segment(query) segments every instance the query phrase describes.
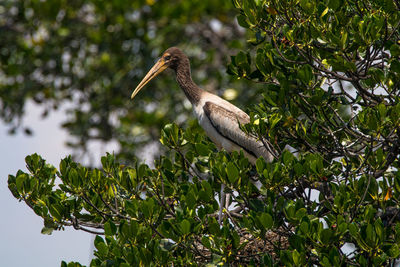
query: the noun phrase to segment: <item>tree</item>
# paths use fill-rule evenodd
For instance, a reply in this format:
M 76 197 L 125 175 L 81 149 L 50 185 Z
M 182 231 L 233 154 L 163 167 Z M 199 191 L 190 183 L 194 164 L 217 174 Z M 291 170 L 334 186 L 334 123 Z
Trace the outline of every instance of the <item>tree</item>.
M 20 172 L 9 176 L 9 187 L 15 197 L 26 202 L 45 222 L 44 233 L 68 226 L 98 234 L 95 241 L 96 253 L 91 265 L 182 265 L 211 263 L 302 266 L 306 265 L 333 266 L 345 265 L 370 266 L 394 265 L 400 254 L 399 198 L 400 194 L 399 147 L 400 104 L 399 100 L 400 50 L 399 33 L 400 5 L 397 1 L 381 0 L 359 2 L 335 0 L 325 1 L 247 1 L 233 0 L 238 13 L 237 20 L 242 27 L 248 28 L 250 48 L 232 57 L 228 69 L 230 76 L 261 84 L 263 94 L 260 103 L 250 106 L 251 123 L 243 126 L 244 130 L 269 139 L 280 152 L 280 157 L 269 164 L 259 158 L 253 167 L 241 153 L 218 152 L 195 124 L 184 129 L 174 124 L 166 124 L 161 133 L 161 143 L 169 149 L 169 155 L 158 158 L 154 168 L 137 163 L 127 167 L 118 163 L 113 155 L 102 157 L 102 170 L 83 167 L 68 157 L 61 162 L 59 169 L 49 166 L 38 154 L 26 157 L 29 173 Z M 225 208 L 223 224 L 219 225 L 216 219 L 221 184 L 225 184 L 235 206 Z M 253 185 L 254 178 L 262 184 L 259 188 Z M 61 185 L 55 186 L 55 178 L 61 179 Z

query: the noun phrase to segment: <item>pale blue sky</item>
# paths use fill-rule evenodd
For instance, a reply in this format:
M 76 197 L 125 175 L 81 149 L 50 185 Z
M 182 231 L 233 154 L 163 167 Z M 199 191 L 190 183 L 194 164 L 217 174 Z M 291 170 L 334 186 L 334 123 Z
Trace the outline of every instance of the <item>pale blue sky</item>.
M 13 136 L 7 135 L 7 127 L 0 122 L 0 146 L 1 150 L 0 157 L 0 209 L 1 213 L 0 228 L 0 250 L 1 266 L 16 267 L 48 267 L 60 266 L 61 261 L 77 261 L 84 265 L 88 265 L 91 257 L 93 236 L 87 233 L 70 229 L 63 231 L 57 231 L 50 235 L 44 235 L 40 233 L 44 222 L 25 204 L 16 200 L 9 191 L 7 185 L 8 174 L 15 174 L 18 169 L 26 170 L 24 160 L 25 156 L 34 153 L 38 153 L 50 163 L 58 167 L 59 161 L 71 152 L 63 145 L 67 137 L 65 132 L 58 127 L 65 117 L 63 110 L 53 113 L 45 120 L 40 118 L 41 109 L 30 103 L 27 109 L 27 115 L 23 122 L 34 130 L 34 136 L 29 137 L 21 133 Z

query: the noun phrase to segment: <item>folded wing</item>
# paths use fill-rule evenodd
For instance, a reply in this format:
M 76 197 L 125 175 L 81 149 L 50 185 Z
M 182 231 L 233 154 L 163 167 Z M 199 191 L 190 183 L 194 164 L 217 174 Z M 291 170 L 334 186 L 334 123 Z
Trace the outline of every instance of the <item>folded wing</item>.
M 241 110 L 237 108 L 234 112 L 212 102 L 206 102 L 203 108 L 205 114 L 219 134 L 241 148 L 246 152 L 256 158 L 262 156 L 267 161 L 272 161 L 274 152 L 271 146 L 266 142 L 262 142 L 252 135 L 247 134 L 240 129 L 239 124 L 246 124 L 250 122 L 249 116 Z

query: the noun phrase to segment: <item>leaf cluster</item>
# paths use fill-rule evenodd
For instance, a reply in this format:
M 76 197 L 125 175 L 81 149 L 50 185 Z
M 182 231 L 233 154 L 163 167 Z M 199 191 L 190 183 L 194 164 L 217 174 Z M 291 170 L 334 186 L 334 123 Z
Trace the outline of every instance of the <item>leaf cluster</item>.
M 238 23 L 248 29 L 250 49 L 232 57 L 227 71 L 232 77 L 257 83 L 263 92 L 261 101 L 250 108 L 250 124 L 240 126 L 244 131 L 272 144 L 280 154 L 276 159 L 268 163 L 259 158 L 253 167 L 241 152 L 217 151 L 195 124 L 184 129 L 174 124 L 167 124 L 161 132 L 160 142 L 170 153 L 166 156 L 160 156 L 153 167 L 136 163 L 127 167 L 118 163 L 113 155 L 102 157 L 102 169 L 88 169 L 67 158 L 62 161 L 58 169 L 48 165 L 37 155 L 27 156 L 28 171 L 9 176 L 9 187 L 15 197 L 26 202 L 45 222 L 44 233 L 67 226 L 105 236 L 95 239 L 96 253 L 91 265 L 200 265 L 209 263 L 227 265 L 300 266 L 374 266 L 395 265 L 400 255 L 400 215 L 399 128 L 400 106 L 399 101 L 400 7 L 397 1 L 288 0 L 284 1 L 250 0 L 246 1 L 234 0 Z M 56 179 L 62 182 L 57 186 Z

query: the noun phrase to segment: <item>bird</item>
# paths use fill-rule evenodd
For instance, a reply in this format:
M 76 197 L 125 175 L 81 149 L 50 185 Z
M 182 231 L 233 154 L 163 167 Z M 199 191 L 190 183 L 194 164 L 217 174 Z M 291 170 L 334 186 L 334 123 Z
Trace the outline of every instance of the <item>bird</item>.
M 194 113 L 197 118 L 200 125 L 204 130 L 206 134 L 214 143 L 219 150 L 223 149 L 230 152 L 243 150 L 244 154 L 254 166 L 258 157 L 263 157 L 266 162 L 271 162 L 277 154 L 268 140 L 257 138 L 256 136 L 246 133 L 240 128 L 240 124 L 246 124 L 250 123 L 250 119 L 249 115 L 239 108 L 218 96 L 202 89 L 193 82 L 191 75 L 190 62 L 188 57 L 177 47 L 170 47 L 163 53 L 161 57 L 149 71 L 134 90 L 131 96 L 132 100 L 146 84 L 166 69 L 169 68 L 175 71 L 177 82 L 192 105 Z
M 193 82 L 191 75 L 190 62 L 188 57 L 177 47 L 171 47 L 166 50 L 152 68 L 148 72 L 135 89 L 131 96 L 132 100 L 144 86 L 163 71 L 169 68 L 175 71 L 177 81 L 179 85 L 192 105 L 194 113 L 197 118 L 200 125 L 204 130 L 208 137 L 214 142 L 218 149 L 224 149 L 229 152 L 243 150 L 244 154 L 249 160 L 254 165 L 259 157 L 263 157 L 265 161 L 270 162 L 277 156 L 275 151 L 268 140 L 260 139 L 253 135 L 246 133 L 240 128 L 240 124 L 246 124 L 250 123 L 250 119 L 249 115 L 239 108 L 218 96 L 202 89 Z M 221 183 L 220 196 L 220 205 L 218 222 L 222 225 L 222 207 L 224 206 L 228 211 L 230 194 L 224 194 L 225 185 Z

